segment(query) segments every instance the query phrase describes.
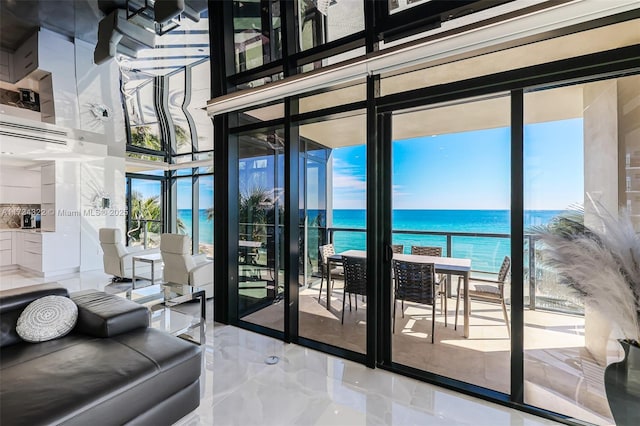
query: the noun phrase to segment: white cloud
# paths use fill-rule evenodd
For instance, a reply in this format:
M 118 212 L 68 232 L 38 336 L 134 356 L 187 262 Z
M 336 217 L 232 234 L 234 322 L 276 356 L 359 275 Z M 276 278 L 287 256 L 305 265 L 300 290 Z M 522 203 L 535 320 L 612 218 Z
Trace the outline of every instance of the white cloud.
M 353 190 L 366 190 L 366 181 L 361 178 L 357 176 L 347 175 L 346 174 L 334 173 L 333 178 L 333 188 L 349 188 Z

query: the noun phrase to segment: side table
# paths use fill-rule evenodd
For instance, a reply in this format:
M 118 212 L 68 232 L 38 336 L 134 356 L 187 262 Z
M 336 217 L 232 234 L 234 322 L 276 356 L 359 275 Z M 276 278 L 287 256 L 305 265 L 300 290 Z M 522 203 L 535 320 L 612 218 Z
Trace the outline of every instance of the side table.
M 155 275 L 156 267 L 161 268 L 163 265 L 162 257 L 160 253 L 156 253 L 152 254 L 142 255 L 132 257 L 132 288 L 136 290 L 136 280 L 140 279 L 151 280 L 151 285 L 155 284 L 156 279 Z M 136 262 L 150 264 L 151 268 L 150 276 L 151 277 L 139 274 L 136 274 Z M 161 279 L 162 277 L 157 278 Z
M 151 313 L 151 326 L 197 344 L 204 342 L 204 330 L 206 319 L 206 295 L 204 289 L 187 285 L 168 283 L 163 283 L 126 291 L 126 298 L 148 307 Z M 188 309 L 191 313 L 179 312 L 178 306 L 195 300 L 199 302 L 198 310 Z M 195 339 L 188 333 L 195 329 L 199 329 L 199 340 Z

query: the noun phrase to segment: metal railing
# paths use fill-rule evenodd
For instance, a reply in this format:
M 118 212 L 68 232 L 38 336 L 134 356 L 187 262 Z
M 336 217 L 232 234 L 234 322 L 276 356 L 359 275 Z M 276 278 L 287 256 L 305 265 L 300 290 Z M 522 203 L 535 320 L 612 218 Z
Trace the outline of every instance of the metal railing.
M 576 306 L 574 301 L 565 301 L 562 297 L 558 298 L 557 295 L 536 295 L 541 286 L 539 284 L 546 284 L 547 288 L 557 289 L 557 276 L 547 269 L 539 269 L 536 259 L 537 254 L 536 245 L 536 237 L 525 233 L 523 249 L 525 262 L 524 268 L 525 272 L 524 280 L 525 290 L 525 304 L 534 311 L 537 307 L 564 312 L 576 312 Z M 456 239 L 463 238 L 471 238 L 505 240 L 505 243 L 510 244 L 511 235 L 504 233 L 458 232 L 410 230 L 392 230 L 392 236 L 441 237 L 442 241 L 435 243 L 427 243 L 423 241 L 415 241 L 416 245 L 425 244 L 443 245 L 443 252 L 448 257 L 461 256 L 456 253 Z M 319 237 L 317 242 L 318 246 L 325 243 L 321 240 L 336 244 L 336 233 L 361 233 L 366 235 L 366 230 L 362 228 L 338 227 L 308 227 L 315 231 Z M 477 275 L 496 274 L 502 261 L 502 253 L 494 259 L 495 264 L 492 270 L 479 268 L 471 270 Z M 304 242 L 310 244 L 307 253 L 309 264 L 317 260 L 317 248 L 313 248 L 314 242 Z M 247 234 L 241 235 L 241 239 L 255 239 L 266 242 L 267 235 Z M 502 247 L 503 254 L 510 255 L 510 246 Z M 261 224 L 265 229 L 274 225 Z M 537 299 L 541 299 L 544 303 L 540 305 Z M 467 241 L 461 244 L 474 245 Z M 557 306 L 549 308 L 549 304 Z M 353 242 L 350 248 L 355 248 Z M 283 229 L 283 224 L 278 226 Z M 241 224 L 245 226 L 252 224 Z
M 145 249 L 147 249 L 149 244 L 148 225 L 155 223 L 159 224 L 161 229 L 163 223 L 159 220 L 149 219 L 132 219 L 131 222 L 135 227 L 129 230 L 127 234 L 129 240 L 129 244 L 133 243 L 132 238 L 132 234 L 139 230 L 142 232 L 142 238 L 140 238 L 136 241 L 142 241 L 143 247 Z
M 392 230 L 392 235 L 406 235 L 444 237 L 445 241 L 444 251 L 447 257 L 452 257 L 454 250 L 454 239 L 458 237 L 475 238 L 486 238 L 505 239 L 509 242 L 511 234 L 497 233 L 463 232 L 429 231 L 413 230 Z M 536 249 L 535 247 L 536 239 L 533 235 L 525 234 L 524 239 L 525 244 L 523 248 L 526 262 L 525 269 L 526 276 L 524 284 L 528 286 L 528 297 L 529 301 L 528 305 L 531 310 L 536 310 L 536 295 L 538 288 L 537 281 L 538 273 L 536 259 Z M 360 228 L 328 227 L 326 231 L 328 237 L 328 241 L 335 244 L 335 234 L 339 232 L 353 232 L 366 233 L 365 229 Z M 490 270 L 472 269 L 472 272 L 479 274 L 495 274 L 498 270 Z M 497 262 L 498 268 L 502 261 L 501 257 Z M 449 285 L 452 283 L 449 279 Z

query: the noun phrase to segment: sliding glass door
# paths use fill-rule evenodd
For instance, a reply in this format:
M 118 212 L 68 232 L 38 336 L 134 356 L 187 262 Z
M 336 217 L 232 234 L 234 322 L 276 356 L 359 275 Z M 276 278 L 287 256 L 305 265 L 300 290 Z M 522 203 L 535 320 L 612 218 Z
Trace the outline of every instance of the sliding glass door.
M 301 180 L 300 189 L 300 236 L 301 272 L 305 271 L 300 281 L 299 300 L 299 335 L 304 338 L 361 354 L 367 354 L 367 311 L 369 307 L 365 287 L 359 288 L 358 277 L 350 273 L 341 255 L 355 256 L 357 265 L 352 270 L 366 273 L 366 186 L 367 182 L 366 161 L 365 115 L 359 114 L 345 118 L 334 119 L 299 125 L 301 147 L 299 156 Z M 366 275 L 360 275 L 361 284 L 365 282 Z
M 394 363 L 508 394 L 510 390 L 510 285 L 508 272 L 510 254 L 510 96 L 505 95 L 489 98 L 461 100 L 393 113 L 391 139 L 391 233 L 392 269 L 384 291 L 391 293 L 391 354 Z M 465 305 L 465 288 L 471 298 Z
M 238 254 L 238 315 L 241 320 L 283 332 L 284 326 L 284 256 L 283 240 L 284 235 L 284 140 L 282 131 L 277 129 L 245 132 L 238 135 Z
M 524 250 L 526 255 L 525 281 L 524 378 L 524 402 L 595 424 L 613 424 L 605 390 L 604 370 L 607 365 L 620 359 L 621 354 L 615 325 L 583 300 L 581 296 L 571 289 L 548 261 L 544 245 L 529 234 L 533 227 L 547 226 L 551 232 L 562 232 L 560 217 L 569 217 L 589 227 L 601 227 L 598 214 L 606 212 L 616 215 L 619 209 L 626 209 L 638 230 L 640 226 L 640 143 L 637 137 L 640 95 L 640 77 L 636 75 L 534 90 L 524 94 L 524 200 L 526 213 Z

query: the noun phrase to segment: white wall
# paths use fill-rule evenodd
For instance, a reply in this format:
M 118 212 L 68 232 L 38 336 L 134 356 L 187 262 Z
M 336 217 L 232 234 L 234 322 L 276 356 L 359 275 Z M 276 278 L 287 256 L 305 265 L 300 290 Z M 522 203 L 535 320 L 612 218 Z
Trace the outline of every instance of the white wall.
M 94 65 L 93 60 L 94 45 L 88 43 L 81 40 L 75 39 L 75 72 L 77 84 L 80 124 L 81 129 L 105 135 L 105 142 L 108 147 L 108 156 L 124 157 L 126 144 L 125 121 L 121 98 L 118 66 L 114 59 L 101 65 Z M 107 106 L 111 112 L 111 118 L 106 121 L 98 120 L 91 111 L 91 105 L 100 104 Z
M 41 181 L 39 168 L 35 169 L 18 167 L 4 166 L 0 167 L 0 204 L 41 204 Z
M 83 145 L 83 141 L 107 145 L 107 155 L 101 158 L 93 155 L 84 160 L 75 160 L 76 184 L 69 185 L 69 190 L 74 191 L 80 216 L 75 218 L 57 218 L 56 231 L 68 232 L 67 224 L 75 220 L 75 229 L 79 230 L 80 270 L 102 269 L 102 251 L 99 244 L 98 231 L 101 227 L 118 227 L 125 231 L 125 164 L 124 160 L 126 143 L 124 112 L 122 108 L 119 83 L 119 70 L 115 60 L 98 66 L 93 63 L 93 45 L 77 39 L 73 40 L 42 28 L 39 33 L 38 56 L 38 68 L 51 73 L 57 126 L 74 129 L 73 138 L 80 140 L 79 145 Z M 111 198 L 111 210 L 94 212 L 93 201 L 97 194 L 108 194 Z M 97 119 L 90 109 L 95 104 L 104 104 L 111 110 L 111 119 L 104 121 Z
M 120 91 L 118 66 L 114 60 L 97 66 L 93 62 L 93 54 L 94 46 L 81 40 L 75 39 L 75 70 L 79 109 L 80 129 L 101 134 L 109 155 L 103 159 L 85 162 L 81 165 L 81 208 L 83 213 L 81 227 L 81 270 L 102 269 L 102 250 L 99 243 L 98 232 L 101 227 L 119 227 L 124 235 L 126 218 L 125 181 L 125 164 L 124 160 L 126 143 L 125 123 Z M 96 118 L 90 108 L 96 104 L 106 105 L 111 113 L 110 119 L 105 121 Z M 94 202 L 97 194 L 107 194 L 111 200 L 111 208 L 106 210 L 95 209 Z
M 99 229 L 103 227 L 115 227 L 120 228 L 124 236 L 126 214 L 124 158 L 108 157 L 102 160 L 83 162 L 81 166 L 81 208 L 83 212 L 81 226 L 81 271 L 92 270 L 103 268 L 102 255 L 103 255 L 98 236 Z M 96 209 L 94 203 L 97 194 L 106 194 L 111 198 L 111 209 Z

